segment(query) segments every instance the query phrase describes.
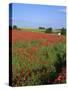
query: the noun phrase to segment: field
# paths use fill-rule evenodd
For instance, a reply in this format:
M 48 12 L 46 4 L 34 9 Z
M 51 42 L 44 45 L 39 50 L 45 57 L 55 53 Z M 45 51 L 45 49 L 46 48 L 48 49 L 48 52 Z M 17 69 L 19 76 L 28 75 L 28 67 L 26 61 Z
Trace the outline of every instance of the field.
M 12 86 L 22 86 L 33 85 L 37 85 L 54 84 L 59 84 L 66 83 L 66 40 L 65 36 L 61 35 L 60 36 L 56 34 L 49 34 L 38 32 L 34 32 L 22 30 L 10 30 L 10 34 L 12 31 L 12 48 L 10 46 L 10 50 L 12 49 Z M 11 39 L 10 42 L 11 44 Z

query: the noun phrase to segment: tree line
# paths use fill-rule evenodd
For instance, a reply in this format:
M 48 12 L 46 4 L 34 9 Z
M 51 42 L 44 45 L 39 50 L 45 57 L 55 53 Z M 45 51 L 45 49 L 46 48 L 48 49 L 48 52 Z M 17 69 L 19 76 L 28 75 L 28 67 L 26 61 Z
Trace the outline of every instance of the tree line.
M 43 32 L 48 33 L 53 33 L 53 31 L 52 27 L 47 28 L 43 27 L 39 27 L 39 29 L 45 29 L 45 31 Z M 59 31 L 61 34 L 62 35 L 66 35 L 66 28 L 62 27 L 63 28 L 59 29 Z
M 47 28 L 43 27 L 38 27 L 39 31 L 41 28 L 41 31 L 44 30 L 44 33 L 53 33 L 53 28 L 51 27 Z M 63 27 L 60 29 L 59 30 L 61 34 L 62 35 L 66 35 L 66 28 Z M 9 25 L 9 29 L 16 29 L 17 30 L 18 29 L 17 25 L 12 26 L 14 27 L 10 26 Z

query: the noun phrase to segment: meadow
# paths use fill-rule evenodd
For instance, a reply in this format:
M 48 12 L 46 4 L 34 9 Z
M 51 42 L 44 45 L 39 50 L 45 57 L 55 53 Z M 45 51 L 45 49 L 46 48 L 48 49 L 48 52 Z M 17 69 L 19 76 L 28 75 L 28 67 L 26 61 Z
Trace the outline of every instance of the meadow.
M 31 29 L 27 30 L 21 29 L 23 30 L 12 30 L 12 86 L 18 86 L 37 85 L 54 84 L 59 84 L 66 83 L 66 40 L 65 36 L 61 35 L 60 36 L 56 34 L 45 33 L 41 33 L 42 30 L 38 31 L 36 30 L 32 30 L 31 32 Z M 10 31 L 11 33 L 11 30 Z

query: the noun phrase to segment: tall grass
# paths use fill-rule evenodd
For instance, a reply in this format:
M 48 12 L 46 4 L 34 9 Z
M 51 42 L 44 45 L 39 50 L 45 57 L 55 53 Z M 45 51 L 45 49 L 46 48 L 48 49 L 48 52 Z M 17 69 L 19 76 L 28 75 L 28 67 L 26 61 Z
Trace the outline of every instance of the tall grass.
M 36 42 L 38 41 L 33 41 L 29 42 L 25 42 L 23 43 L 21 42 L 17 43 L 13 46 L 12 55 L 12 70 L 13 76 L 12 81 L 13 79 L 12 84 L 14 86 L 30 85 L 38 85 L 47 84 L 54 83 L 51 81 L 53 81 L 56 75 L 64 64 L 65 64 L 66 61 L 65 56 L 66 58 L 65 50 L 66 52 L 66 47 L 64 43 L 59 43 L 46 46 L 42 46 L 40 45 L 40 41 Z M 17 50 L 15 52 L 15 47 L 19 49 L 19 48 L 23 48 L 22 49 L 21 51 Z M 33 47 L 37 47 L 35 48 L 33 50 Z

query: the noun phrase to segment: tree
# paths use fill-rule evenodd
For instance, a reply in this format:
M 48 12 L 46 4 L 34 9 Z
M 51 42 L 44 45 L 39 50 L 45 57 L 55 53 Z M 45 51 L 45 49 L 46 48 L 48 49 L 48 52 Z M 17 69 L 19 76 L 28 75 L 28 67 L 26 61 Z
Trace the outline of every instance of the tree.
M 39 29 L 45 29 L 45 27 L 39 27 Z
M 45 32 L 48 33 L 52 33 L 52 28 L 50 27 L 51 28 L 47 28 Z
M 63 26 L 63 28 L 61 28 L 61 35 L 66 35 L 66 30 Z
M 13 29 L 17 29 L 17 26 L 15 25 L 14 24 Z

